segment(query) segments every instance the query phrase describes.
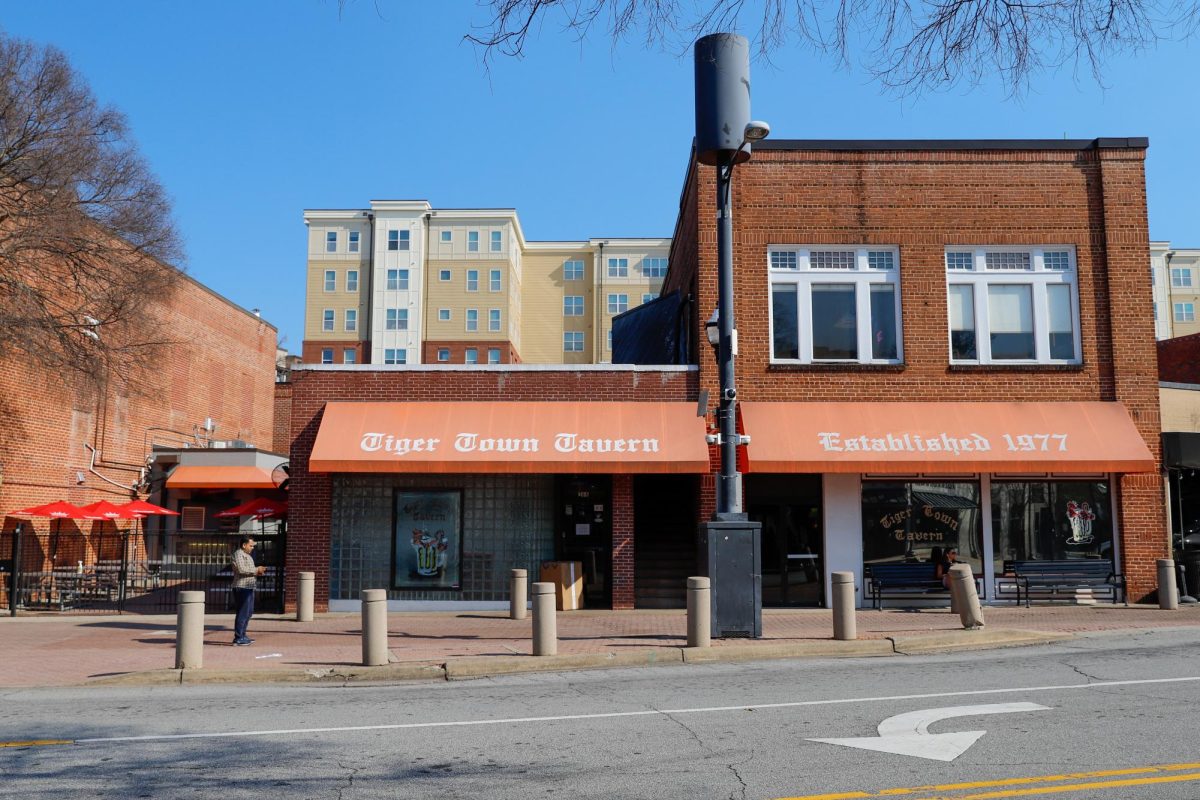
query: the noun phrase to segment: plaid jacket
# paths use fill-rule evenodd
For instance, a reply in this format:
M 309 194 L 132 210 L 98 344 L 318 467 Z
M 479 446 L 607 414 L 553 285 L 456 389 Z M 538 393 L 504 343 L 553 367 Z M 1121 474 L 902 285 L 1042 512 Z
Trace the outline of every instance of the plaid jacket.
M 254 588 L 256 584 L 256 567 L 252 556 L 239 548 L 234 553 L 232 558 L 233 586 L 237 588 Z

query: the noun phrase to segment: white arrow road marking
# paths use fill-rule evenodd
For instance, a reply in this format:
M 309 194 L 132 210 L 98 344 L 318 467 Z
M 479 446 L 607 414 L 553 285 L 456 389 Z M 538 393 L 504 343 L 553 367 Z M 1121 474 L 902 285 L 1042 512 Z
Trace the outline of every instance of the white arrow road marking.
M 1003 703 L 967 706 L 958 706 L 924 710 L 895 715 L 884 720 L 878 726 L 879 737 L 807 739 L 812 741 L 949 762 L 966 752 L 987 731 L 978 731 L 932 734 L 928 732 L 929 724 L 942 720 L 957 717 L 1048 710 L 1049 707 L 1033 703 Z

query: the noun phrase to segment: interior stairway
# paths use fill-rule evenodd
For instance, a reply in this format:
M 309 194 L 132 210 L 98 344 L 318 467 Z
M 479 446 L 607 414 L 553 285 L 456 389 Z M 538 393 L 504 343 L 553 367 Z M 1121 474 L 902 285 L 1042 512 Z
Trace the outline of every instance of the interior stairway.
M 673 609 L 686 607 L 686 579 L 697 574 L 696 549 L 697 531 L 695 523 L 695 479 L 691 476 L 644 476 L 635 486 L 635 607 L 641 609 Z

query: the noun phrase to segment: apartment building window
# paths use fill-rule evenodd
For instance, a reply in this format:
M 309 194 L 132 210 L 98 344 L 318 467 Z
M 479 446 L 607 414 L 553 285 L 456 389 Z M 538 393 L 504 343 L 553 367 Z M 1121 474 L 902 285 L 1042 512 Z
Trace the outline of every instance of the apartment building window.
M 610 351 L 612 350 L 613 334 L 612 330 L 610 328 L 607 332 L 607 340 L 606 349 Z
M 328 292 L 332 292 L 336 291 L 336 270 L 324 270 L 324 291 Z
M 489 271 L 489 290 L 492 292 L 500 292 L 502 289 L 502 283 L 501 270 L 497 269 L 494 269 Z
M 322 327 L 322 331 L 330 332 L 334 331 L 335 317 L 335 311 L 332 309 L 323 309 Z
M 878 247 L 796 246 L 773 248 L 769 251 L 770 301 L 772 361 L 786 363 L 854 362 L 861 363 L 900 363 L 900 306 L 898 272 L 898 249 Z
M 607 306 L 609 314 L 617 314 L 622 313 L 628 309 L 628 294 L 609 294 L 607 297 Z
M 409 289 L 409 270 L 405 269 L 387 269 L 386 286 L 387 290 L 400 290 L 405 291 Z
M 478 330 L 478 309 L 466 309 L 466 331 L 473 332 Z
M 466 348 L 465 353 L 465 364 L 478 364 L 478 352 L 477 348 Z
M 487 352 L 488 364 L 500 364 L 500 350 L 497 348 L 489 348 Z
M 410 248 L 410 231 L 406 230 L 397 230 L 393 229 L 388 231 L 388 245 L 387 249 L 390 251 L 408 251 Z
M 388 308 L 385 312 L 385 329 L 393 331 L 408 330 L 408 309 Z
M 332 364 L 333 360 L 334 352 L 333 348 L 323 348 L 321 351 L 321 364 Z
M 439 348 L 437 351 L 437 360 L 440 362 L 450 362 L 450 350 L 447 348 Z
M 641 304 L 645 304 L 657 298 L 657 295 L 653 293 L 644 293 L 642 296 Z
M 1192 276 L 1192 269 L 1184 267 L 1180 268 L 1174 267 L 1170 269 L 1171 283 L 1171 287 L 1190 287 L 1193 285 Z
M 330 231 L 326 233 L 326 241 L 325 250 L 329 253 L 333 253 L 337 251 L 337 232 Z
M 345 309 L 344 326 L 346 332 L 352 332 L 357 330 L 357 309 Z
M 502 248 L 502 234 L 498 231 L 494 231 L 490 233 L 490 248 L 491 252 L 501 252 Z
M 584 296 L 564 296 L 563 315 L 568 317 L 573 316 L 583 316 L 584 312 Z
M 358 292 L 358 278 L 359 274 L 358 270 L 348 270 L 346 274 L 346 292 Z
M 357 364 L 357 351 L 353 348 L 345 348 L 343 351 L 343 364 Z
M 661 278 L 665 276 L 668 268 L 668 259 L 664 257 L 648 257 L 642 259 L 642 272 L 644 277 L 651 278 Z
M 628 277 L 628 258 L 609 258 L 607 264 L 607 271 L 608 277 Z
M 438 317 L 439 321 L 446 322 L 451 321 L 452 318 L 451 309 L 446 308 L 438 309 Z
M 451 281 L 451 270 L 447 269 L 443 269 L 439 271 L 439 281 L 443 282 L 447 282 Z
M 1194 303 L 1188 302 L 1174 303 L 1174 318 L 1175 322 L 1188 323 L 1195 321 Z
M 563 345 L 564 352 L 583 352 L 583 340 L 584 334 L 580 331 L 568 331 L 564 332 Z
M 440 232 L 440 241 L 443 243 L 448 243 L 452 242 L 452 232 L 449 230 L 444 230 Z
M 467 270 L 466 275 L 466 290 L 470 292 L 478 291 L 479 285 L 479 270 Z
M 489 309 L 488 330 L 492 332 L 497 332 L 501 330 L 501 313 L 500 309 Z
M 950 354 L 952 363 L 1077 363 L 1080 359 L 1077 273 L 1073 248 L 1063 247 L 1008 248 L 992 247 L 947 249 L 947 266 Z
M 348 235 L 348 251 L 352 253 L 356 253 L 360 251 L 360 232 L 356 231 L 351 231 Z
M 565 281 L 580 280 L 584 279 L 584 262 L 580 260 L 566 260 L 563 265 L 563 277 Z
M 407 363 L 407 351 L 403 348 L 384 348 L 384 363 L 388 365 L 402 365 Z
M 468 231 L 468 252 L 479 252 L 479 231 Z

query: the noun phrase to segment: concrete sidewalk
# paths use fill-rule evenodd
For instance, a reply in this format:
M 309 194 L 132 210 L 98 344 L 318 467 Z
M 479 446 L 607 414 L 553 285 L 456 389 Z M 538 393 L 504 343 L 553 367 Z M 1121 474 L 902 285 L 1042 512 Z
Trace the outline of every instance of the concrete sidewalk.
M 1095 606 L 986 607 L 986 630 L 962 631 L 956 616 L 943 609 L 859 611 L 857 642 L 833 642 L 831 614 L 828 610 L 765 610 L 762 640 L 720 640 L 707 650 L 686 649 L 686 617 L 683 611 L 577 611 L 558 614 L 559 656 L 531 657 L 531 620 L 512 621 L 502 612 L 394 613 L 389 616 L 390 666 L 362 668 L 359 614 L 321 614 L 311 623 L 296 623 L 292 617 L 257 615 L 249 626 L 254 646 L 232 647 L 232 614 L 207 616 L 203 670 L 173 671 L 175 616 L 32 616 L 0 619 L 0 687 L 25 687 L 123 683 L 338 681 L 466 678 L 529 671 L 808 656 L 879 656 L 1040 643 L 1092 631 L 1130 631 L 1158 627 L 1200 627 L 1200 606 L 1188 606 L 1172 613 L 1148 606 L 1125 607 L 1100 604 Z

